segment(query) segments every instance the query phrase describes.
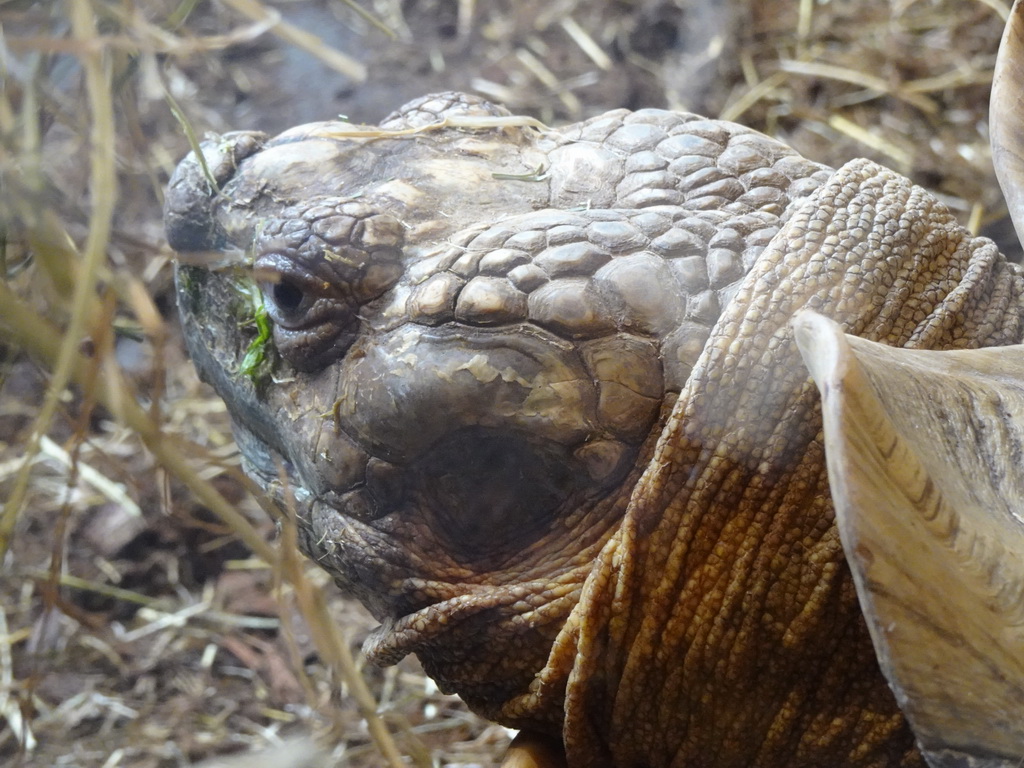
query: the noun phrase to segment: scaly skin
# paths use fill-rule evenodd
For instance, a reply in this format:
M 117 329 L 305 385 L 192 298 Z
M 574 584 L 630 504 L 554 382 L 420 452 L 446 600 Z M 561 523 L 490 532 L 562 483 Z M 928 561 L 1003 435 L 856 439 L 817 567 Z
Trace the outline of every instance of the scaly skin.
M 878 669 L 831 517 L 815 394 L 793 345 L 788 320 L 799 308 L 816 308 L 858 334 L 900 345 L 942 349 L 1018 342 L 1022 279 L 988 241 L 969 237 L 933 198 L 904 179 L 862 160 L 834 172 L 747 128 L 688 115 L 646 110 L 614 113 L 557 131 L 521 127 L 437 129 L 410 136 L 340 135 L 358 130 L 341 122 L 299 127 L 273 140 L 237 133 L 203 148 L 223 194 L 213 195 L 191 156 L 177 170 L 167 198 L 168 240 L 181 252 L 217 251 L 235 262 L 231 269 L 179 266 L 179 298 L 196 366 L 228 402 L 250 470 L 277 494 L 282 465 L 299 500 L 302 546 L 382 621 L 366 650 L 381 664 L 415 651 L 444 690 L 457 692 L 477 711 L 502 723 L 562 738 L 570 766 L 919 766 L 911 735 Z M 253 331 L 240 323 L 239 273 L 260 280 L 274 327 L 275 369 L 256 381 L 237 372 Z M 452 115 L 500 116 L 503 111 L 467 96 L 448 94 L 411 103 L 381 125 L 390 131 L 426 125 Z

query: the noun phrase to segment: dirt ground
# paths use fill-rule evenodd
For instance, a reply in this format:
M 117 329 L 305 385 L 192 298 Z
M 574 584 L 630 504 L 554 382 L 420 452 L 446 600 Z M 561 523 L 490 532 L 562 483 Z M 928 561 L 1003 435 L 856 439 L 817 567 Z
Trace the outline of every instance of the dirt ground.
M 0 572 L 0 764 L 16 766 L 181 767 L 249 749 L 285 748 L 266 757 L 266 765 L 384 765 L 371 716 L 357 703 L 358 683 L 345 676 L 343 646 L 355 652 L 373 622 L 314 568 L 290 561 L 287 542 L 245 488 L 223 406 L 199 383 L 183 351 L 173 297 L 172 258 L 161 233 L 162 187 L 189 145 L 183 122 L 198 136 L 235 129 L 282 130 L 294 124 L 343 114 L 356 122 L 375 122 L 409 98 L 440 90 L 472 90 L 553 125 L 620 107 L 667 107 L 726 117 L 779 136 L 815 160 L 835 165 L 857 156 L 870 156 L 936 191 L 965 223 L 1011 246 L 987 145 L 987 97 L 1007 0 L 365 0 L 357 5 L 339 0 L 176 2 L 6 0 L 0 3 L 0 257 L 0 460 L 0 544 L 7 549 Z M 509 740 L 508 731 L 474 717 L 407 660 L 394 669 L 364 669 L 365 680 L 399 752 L 418 765 L 495 766 Z M 70 373 L 57 361 L 64 347 L 79 366 Z M 241 516 L 225 520 L 213 491 Z

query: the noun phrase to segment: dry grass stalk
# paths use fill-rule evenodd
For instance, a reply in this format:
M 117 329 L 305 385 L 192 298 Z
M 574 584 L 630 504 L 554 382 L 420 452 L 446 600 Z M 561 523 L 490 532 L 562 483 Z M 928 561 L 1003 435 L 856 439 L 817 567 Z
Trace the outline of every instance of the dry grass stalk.
M 259 22 L 267 24 L 269 29 L 286 41 L 311 53 L 339 72 L 359 81 L 366 80 L 366 69 L 364 65 L 339 51 L 325 44 L 322 39 L 282 20 L 279 12 L 256 0 L 223 0 L 229 5 L 239 12 Z

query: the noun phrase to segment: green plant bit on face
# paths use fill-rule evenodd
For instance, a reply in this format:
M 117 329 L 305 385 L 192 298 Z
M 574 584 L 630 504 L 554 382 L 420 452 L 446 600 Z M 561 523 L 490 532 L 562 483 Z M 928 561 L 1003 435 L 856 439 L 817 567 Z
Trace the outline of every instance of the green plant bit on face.
M 264 365 L 268 362 L 267 349 L 271 336 L 271 323 L 260 291 L 254 287 L 240 287 L 239 290 L 246 295 L 253 313 L 251 320 L 247 319 L 244 323 L 252 322 L 256 326 L 257 334 L 249 344 L 239 366 L 239 374 L 248 378 L 255 383 L 265 374 Z

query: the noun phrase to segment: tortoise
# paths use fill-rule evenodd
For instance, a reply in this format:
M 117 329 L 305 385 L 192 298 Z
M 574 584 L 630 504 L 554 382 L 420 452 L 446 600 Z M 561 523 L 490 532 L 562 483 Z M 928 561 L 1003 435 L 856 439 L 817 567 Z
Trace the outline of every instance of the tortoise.
M 1019 625 L 1021 613 L 1020 427 L 1020 343 L 1024 337 L 1024 269 L 1006 260 L 991 241 L 967 233 L 933 195 L 879 165 L 860 159 L 831 170 L 742 125 L 662 110 L 617 111 L 555 130 L 471 95 L 444 92 L 410 102 L 374 127 L 331 121 L 300 126 L 273 138 L 243 131 L 216 138 L 182 161 L 169 184 L 164 213 L 188 347 L 198 370 L 226 401 L 247 471 L 297 514 L 301 547 L 381 622 L 364 647 L 371 661 L 386 665 L 414 652 L 443 691 L 456 692 L 478 713 L 521 731 L 508 763 L 548 766 L 1010 766 L 1024 761 Z M 1016 4 L 1005 34 L 992 110 L 996 162 L 1019 232 L 1023 151 L 1009 119 L 1020 112 L 1022 14 Z

